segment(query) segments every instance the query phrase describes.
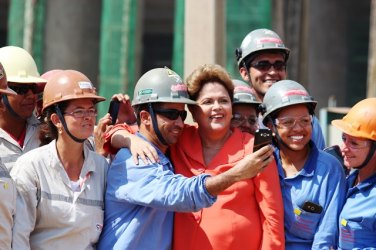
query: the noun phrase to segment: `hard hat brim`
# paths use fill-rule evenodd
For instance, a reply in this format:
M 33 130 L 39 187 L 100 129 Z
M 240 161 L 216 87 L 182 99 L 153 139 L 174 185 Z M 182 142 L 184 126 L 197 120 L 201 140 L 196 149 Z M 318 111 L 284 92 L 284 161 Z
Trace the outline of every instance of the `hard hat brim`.
M 47 80 L 40 77 L 27 76 L 25 77 L 15 76 L 11 76 L 7 78 L 8 82 L 11 82 L 23 84 L 41 83 L 46 83 L 47 81 Z
M 17 93 L 8 87 L 6 88 L 8 89 L 0 89 L 0 93 L 8 95 L 13 95 L 13 96 L 17 95 Z

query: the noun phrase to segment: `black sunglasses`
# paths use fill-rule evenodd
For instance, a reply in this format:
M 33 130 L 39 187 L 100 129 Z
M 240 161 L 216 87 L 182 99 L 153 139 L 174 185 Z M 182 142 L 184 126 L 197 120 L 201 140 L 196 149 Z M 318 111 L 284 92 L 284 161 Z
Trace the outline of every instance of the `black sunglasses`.
M 179 117 L 180 116 L 183 122 L 186 119 L 187 115 L 187 111 L 185 110 L 167 109 L 153 109 L 156 114 L 159 114 L 169 119 L 170 120 L 177 120 Z
M 37 89 L 37 85 L 35 84 L 21 84 L 17 85 L 8 85 L 10 89 L 14 90 L 18 95 L 23 95 L 27 93 L 30 89 L 34 95 L 35 94 L 38 92 Z
M 268 71 L 273 66 L 275 70 L 280 71 L 282 71 L 286 69 L 286 63 L 283 61 L 277 61 L 273 63 L 273 64 L 268 61 L 260 61 L 250 65 L 253 67 L 259 70 L 264 71 Z

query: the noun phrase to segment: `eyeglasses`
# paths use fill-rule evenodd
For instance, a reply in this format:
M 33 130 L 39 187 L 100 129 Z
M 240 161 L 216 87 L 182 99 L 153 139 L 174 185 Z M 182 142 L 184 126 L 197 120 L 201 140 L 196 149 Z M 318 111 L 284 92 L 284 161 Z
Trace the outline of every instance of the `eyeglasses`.
M 276 118 L 275 120 L 275 124 L 278 126 L 285 128 L 291 129 L 292 128 L 298 123 L 299 125 L 300 126 L 304 128 L 310 126 L 311 126 L 312 120 L 312 116 L 310 115 L 306 116 L 300 117 L 299 118 L 287 117 Z
M 276 61 L 273 63 L 268 62 L 270 61 L 266 61 L 262 60 L 264 61 L 260 61 L 250 65 L 253 67 L 257 69 L 257 70 L 264 71 L 269 71 L 272 66 L 273 66 L 274 69 L 278 71 L 282 71 L 286 69 L 286 63 L 283 61 Z
M 354 150 L 357 150 L 365 148 L 370 146 L 370 142 L 369 140 L 359 139 L 353 137 L 346 134 L 342 134 L 342 140 L 345 145 L 350 148 Z
M 154 112 L 157 114 L 159 114 L 169 119 L 170 120 L 177 120 L 179 117 L 180 116 L 183 122 L 186 119 L 187 115 L 187 111 L 185 110 L 167 109 L 154 109 Z
M 10 88 L 15 91 L 18 95 L 23 95 L 27 93 L 30 89 L 34 95 L 35 94 L 39 91 L 36 90 L 38 89 L 36 84 L 20 84 L 18 85 L 8 85 L 9 87 Z
M 97 110 L 93 108 L 91 109 L 86 110 L 84 109 L 77 109 L 69 113 L 63 113 L 66 115 L 70 115 L 76 118 L 91 117 L 96 117 L 97 115 Z
M 255 116 L 249 116 L 247 117 L 238 113 L 234 113 L 231 121 L 234 125 L 238 126 L 242 124 L 246 121 L 252 126 L 256 125 L 257 123 L 257 117 Z

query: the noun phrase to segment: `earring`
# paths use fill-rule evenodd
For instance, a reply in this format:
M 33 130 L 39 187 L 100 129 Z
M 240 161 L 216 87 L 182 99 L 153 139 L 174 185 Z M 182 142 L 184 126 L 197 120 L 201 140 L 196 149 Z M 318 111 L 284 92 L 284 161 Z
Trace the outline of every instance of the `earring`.
M 58 129 L 58 133 L 61 134 L 62 134 L 62 130 L 60 126 Z

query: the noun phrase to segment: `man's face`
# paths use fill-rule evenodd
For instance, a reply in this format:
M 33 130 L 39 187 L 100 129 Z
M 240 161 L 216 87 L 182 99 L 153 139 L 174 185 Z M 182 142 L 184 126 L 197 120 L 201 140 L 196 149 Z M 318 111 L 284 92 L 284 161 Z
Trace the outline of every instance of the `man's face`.
M 154 112 L 155 112 L 158 124 L 158 127 L 163 137 L 168 145 L 175 144 L 178 140 L 182 132 L 184 125 L 184 121 L 185 117 L 181 117 L 185 112 L 185 104 L 177 103 L 159 103 L 158 108 L 154 108 Z
M 36 86 L 36 84 L 22 84 L 9 82 L 8 84 L 10 88 L 16 91 L 18 95 L 14 96 L 8 96 L 9 103 L 12 108 L 21 118 L 26 120 L 27 119 L 32 115 L 34 111 L 36 106 L 37 98 L 36 89 L 32 86 Z
M 266 92 L 275 82 L 286 79 L 287 75 L 286 71 L 284 55 L 279 53 L 271 53 L 267 52 L 259 55 L 250 63 L 250 67 L 248 70 L 250 75 L 250 79 L 245 68 L 244 67 L 240 68 L 240 73 L 244 81 L 250 82 L 254 89 L 257 97 L 261 102 Z M 269 65 L 272 64 L 273 66 Z
M 251 133 L 249 134 L 254 134 L 255 132 L 258 128 L 258 121 L 257 117 L 256 106 L 251 104 L 234 104 L 232 109 L 233 113 L 233 117 L 231 121 L 231 127 L 236 127 L 240 128 L 241 131 Z

